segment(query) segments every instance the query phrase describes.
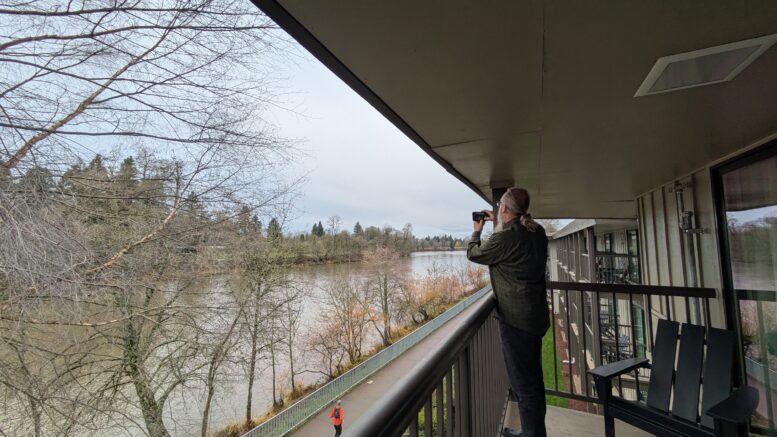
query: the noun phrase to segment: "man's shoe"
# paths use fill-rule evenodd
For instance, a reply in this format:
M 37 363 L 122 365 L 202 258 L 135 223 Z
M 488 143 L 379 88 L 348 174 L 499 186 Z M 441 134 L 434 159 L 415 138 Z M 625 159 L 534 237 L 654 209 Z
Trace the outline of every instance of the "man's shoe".
M 520 430 L 516 430 L 512 428 L 503 428 L 501 434 L 502 437 L 520 437 L 523 435 L 521 431 Z

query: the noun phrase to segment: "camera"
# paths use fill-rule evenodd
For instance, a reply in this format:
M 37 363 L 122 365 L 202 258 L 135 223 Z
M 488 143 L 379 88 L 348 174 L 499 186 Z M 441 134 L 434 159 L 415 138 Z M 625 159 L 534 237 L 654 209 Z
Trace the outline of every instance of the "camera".
M 484 212 L 480 211 L 475 211 L 473 212 L 472 213 L 472 220 L 476 222 L 479 222 L 485 220 L 487 216 Z

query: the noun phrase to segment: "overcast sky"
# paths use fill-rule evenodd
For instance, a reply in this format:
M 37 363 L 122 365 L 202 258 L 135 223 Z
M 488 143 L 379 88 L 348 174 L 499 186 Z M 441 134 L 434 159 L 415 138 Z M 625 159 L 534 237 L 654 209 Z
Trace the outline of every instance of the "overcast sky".
M 372 107 L 318 61 L 302 49 L 298 49 L 297 56 L 285 56 L 277 61 L 280 75 L 285 76 L 282 109 L 273 110 L 268 121 L 275 124 L 283 137 L 301 139 L 300 146 L 306 153 L 300 160 L 297 171 L 308 174 L 307 182 L 301 187 L 296 216 L 288 225 L 287 230 L 292 232 L 308 230 L 320 219 L 324 224 L 328 216 L 338 215 L 343 221 L 343 229 L 351 230 L 357 220 L 364 226 L 388 224 L 400 230 L 407 222 L 412 223 L 416 237 L 443 233 L 464 236 L 471 234 L 471 211 L 489 207 L 482 199 L 447 172 Z

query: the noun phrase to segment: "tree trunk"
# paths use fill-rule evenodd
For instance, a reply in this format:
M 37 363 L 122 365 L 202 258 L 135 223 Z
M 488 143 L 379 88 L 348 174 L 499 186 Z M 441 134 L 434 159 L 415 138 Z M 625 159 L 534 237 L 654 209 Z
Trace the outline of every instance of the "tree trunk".
M 229 347 L 229 340 L 240 317 L 240 313 L 238 312 L 224 336 L 214 350 L 211 357 L 206 381 L 207 389 L 206 403 L 203 411 L 203 415 L 201 431 L 201 437 L 207 437 L 209 418 L 212 401 L 216 387 L 215 385 L 219 369 L 225 358 L 228 353 Z
M 389 308 L 389 294 L 388 279 L 388 275 L 384 275 L 382 287 L 383 287 L 382 294 L 382 308 L 384 323 L 384 345 L 388 347 L 391 343 L 391 324 Z
M 31 396 L 28 396 L 34 428 L 34 436 L 39 437 L 42 435 L 41 424 L 41 415 L 38 403 L 38 401 Z
M 291 339 L 291 337 L 290 336 L 289 351 L 290 374 L 290 375 L 292 390 L 292 397 L 296 396 L 295 373 L 294 369 L 293 350 Z
M 213 396 L 214 392 L 213 386 L 213 382 L 209 380 L 205 406 L 203 413 L 202 425 L 201 430 L 201 437 L 207 437 L 207 433 L 209 424 L 209 415 Z
M 138 396 L 142 414 L 146 425 L 149 436 L 154 437 L 171 437 L 163 422 L 162 415 L 162 406 L 158 404 L 151 389 L 136 367 L 130 370 L 131 376 L 136 392 Z
M 146 426 L 149 437 L 171 437 L 165 426 L 163 420 L 163 406 L 158 403 L 153 389 L 150 386 L 149 382 L 140 367 L 140 347 L 139 345 L 140 337 L 139 333 L 131 320 L 125 324 L 125 331 L 124 358 L 127 363 L 127 374 L 132 382 L 139 400 L 139 404 Z
M 271 343 L 270 351 L 271 353 L 272 380 L 272 386 L 273 408 L 277 407 L 281 404 L 276 401 L 276 373 L 275 350 L 275 344 Z
M 258 332 L 258 305 L 256 305 L 253 323 L 253 329 L 251 335 L 251 351 L 249 359 L 248 388 L 246 407 L 246 425 L 250 426 L 252 419 L 252 391 L 254 383 L 257 352 Z

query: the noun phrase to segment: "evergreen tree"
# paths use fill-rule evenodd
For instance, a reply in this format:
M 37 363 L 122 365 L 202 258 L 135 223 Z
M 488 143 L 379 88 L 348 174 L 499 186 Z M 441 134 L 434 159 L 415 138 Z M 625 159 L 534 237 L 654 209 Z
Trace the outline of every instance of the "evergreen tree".
M 100 154 L 97 154 L 90 162 L 87 167 L 88 169 L 93 170 L 101 168 L 103 168 L 102 157 Z
M 79 191 L 93 195 L 101 195 L 107 191 L 111 191 L 113 183 L 101 155 L 97 154 L 89 163 L 85 169 L 74 175 L 83 179 L 76 184 L 79 186 Z
M 353 230 L 353 234 L 357 236 L 363 236 L 364 232 L 362 227 L 358 221 L 357 221 L 355 225 Z
M 117 200 L 116 205 L 118 209 L 117 213 L 122 216 L 131 212 L 131 208 L 134 202 L 132 198 L 137 195 L 137 187 L 139 183 L 137 179 L 137 170 L 135 166 L 134 158 L 130 156 L 124 159 L 120 165 L 119 170 L 112 178 L 113 183 L 117 189 L 117 194 L 126 198 Z
M 282 233 L 280 225 L 277 219 L 273 217 L 270 221 L 268 225 L 267 235 L 270 239 L 274 240 L 282 238 Z
M 66 194 L 72 194 L 77 190 L 76 183 L 72 177 L 79 175 L 82 171 L 82 167 L 78 164 L 74 164 L 64 173 L 60 179 L 59 184 L 59 190 Z
M 251 226 L 250 209 L 247 205 L 242 205 L 239 212 L 238 217 L 238 229 L 239 233 L 243 235 L 247 235 L 251 230 Z
M 134 159 L 131 155 L 130 157 L 125 158 L 121 165 L 118 173 L 117 178 L 123 185 L 128 186 L 134 186 L 137 182 L 136 178 L 137 176 L 137 171 Z

